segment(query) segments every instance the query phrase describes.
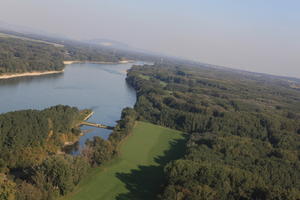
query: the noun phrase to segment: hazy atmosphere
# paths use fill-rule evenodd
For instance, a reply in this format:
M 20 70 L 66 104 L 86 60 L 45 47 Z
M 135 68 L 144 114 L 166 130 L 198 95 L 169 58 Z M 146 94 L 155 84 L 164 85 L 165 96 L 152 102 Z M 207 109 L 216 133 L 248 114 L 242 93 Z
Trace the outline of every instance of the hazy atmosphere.
M 0 200 L 206 200 L 300 200 L 300 0 L 116 0 L 0 0 Z
M 185 1 L 179 0 L 150 1 L 140 0 L 130 0 L 126 1 L 114 0 L 53 0 L 49 1 L 31 0 L 22 1 L 18 0 L 1 0 L 0 13 L 0 21 L 7 23 L 31 28 L 49 33 L 56 34 L 77 39 L 91 39 L 104 38 L 122 42 L 134 47 L 175 56 L 187 58 L 203 62 L 253 71 L 296 77 L 300 77 L 300 60 L 299 56 L 300 48 L 300 2 L 296 0 L 251 0 L 246 1 L 228 0 L 189 0 Z

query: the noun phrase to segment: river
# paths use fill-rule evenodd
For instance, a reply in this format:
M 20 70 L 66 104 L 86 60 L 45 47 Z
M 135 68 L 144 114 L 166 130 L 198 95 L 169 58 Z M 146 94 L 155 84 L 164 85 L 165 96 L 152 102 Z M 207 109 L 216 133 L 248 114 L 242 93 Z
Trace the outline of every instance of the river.
M 115 125 L 117 120 L 119 120 L 121 112 L 124 107 L 132 107 L 136 100 L 136 94 L 133 88 L 127 85 L 125 80 L 126 76 L 126 71 L 134 64 L 143 64 L 141 62 L 126 64 L 94 64 L 90 63 L 72 64 L 67 66 L 64 73 L 60 74 L 55 74 L 33 77 L 23 77 L 5 80 L 0 80 L 0 113 L 18 110 L 29 109 L 42 109 L 59 104 L 75 106 L 81 109 L 92 109 L 95 113 L 88 121 L 96 123 L 100 123 L 111 126 Z M 79 139 L 79 148 L 83 147 L 86 140 L 95 136 L 100 136 L 106 140 L 112 130 L 82 126 L 82 130 L 89 132 Z M 79 151 L 77 149 L 75 153 Z

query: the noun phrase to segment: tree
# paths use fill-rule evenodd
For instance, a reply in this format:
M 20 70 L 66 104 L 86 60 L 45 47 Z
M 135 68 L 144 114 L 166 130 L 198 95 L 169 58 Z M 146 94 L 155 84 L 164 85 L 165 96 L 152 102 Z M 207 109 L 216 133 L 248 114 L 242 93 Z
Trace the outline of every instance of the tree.
M 97 137 L 93 137 L 95 138 L 91 141 L 88 141 L 86 142 L 87 148 L 91 149 L 88 151 L 86 151 L 86 157 L 89 158 L 91 164 L 94 165 L 100 165 L 109 160 L 112 158 L 114 152 L 114 148 L 110 141 L 102 139 L 103 138 Z
M 42 191 L 38 188 L 24 181 L 22 183 L 17 186 L 16 200 L 43 200 L 43 195 Z
M 10 180 L 8 180 L 6 176 L 4 174 L 0 174 L 0 199 L 3 200 L 15 200 L 16 187 L 15 183 Z
M 63 195 L 67 193 L 68 192 L 72 191 L 75 185 L 73 181 L 73 177 L 72 170 L 72 166 L 70 162 L 69 162 L 61 156 L 51 156 L 44 161 L 41 166 L 38 167 L 37 172 L 38 172 L 45 175 L 46 180 L 50 183 L 55 187 L 59 189 L 61 195 Z

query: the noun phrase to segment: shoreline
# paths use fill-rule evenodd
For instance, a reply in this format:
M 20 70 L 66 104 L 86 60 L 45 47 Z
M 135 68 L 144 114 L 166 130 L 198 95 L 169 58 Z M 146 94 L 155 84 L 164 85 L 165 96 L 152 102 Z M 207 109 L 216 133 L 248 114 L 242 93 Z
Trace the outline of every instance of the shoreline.
M 17 73 L 7 74 L 0 75 L 0 80 L 7 79 L 9 79 L 21 77 L 40 76 L 44 75 L 53 74 L 64 73 L 64 69 L 60 71 L 45 71 L 41 72 L 37 71 L 21 73 Z M 79 63 L 85 63 L 102 64 L 121 64 L 134 63 L 134 61 L 132 60 L 127 60 L 116 62 L 112 62 L 94 61 L 79 61 L 73 60 L 75 61 L 63 61 L 63 64 L 66 65 L 74 64 Z
M 86 61 L 75 60 L 71 60 L 69 61 L 64 61 L 62 62 L 66 65 L 74 64 L 78 63 L 76 64 L 85 63 L 100 64 L 123 64 L 132 63 L 135 61 L 131 60 L 127 60 L 115 62 L 111 62 L 97 61 L 90 61 L 86 60 Z
M 84 136 L 85 134 L 89 132 L 88 130 L 84 131 L 82 129 L 80 133 L 75 140 L 71 141 L 64 141 L 63 147 L 61 148 L 59 152 L 62 153 L 62 152 L 65 153 L 63 149 L 67 147 L 69 147 L 76 144 L 76 143 L 80 141 L 80 137 Z M 88 120 L 89 118 L 93 116 L 95 112 L 91 110 L 91 112 L 84 117 L 83 120 L 84 121 Z M 77 124 L 73 127 L 75 128 L 78 127 L 78 129 L 81 125 L 81 123 Z
M 44 75 L 53 74 L 63 73 L 65 71 L 63 70 L 59 71 L 53 71 L 37 72 L 38 71 L 32 72 L 20 73 L 8 74 L 0 75 L 0 80 L 3 79 L 8 79 L 20 77 L 33 76 L 40 76 Z

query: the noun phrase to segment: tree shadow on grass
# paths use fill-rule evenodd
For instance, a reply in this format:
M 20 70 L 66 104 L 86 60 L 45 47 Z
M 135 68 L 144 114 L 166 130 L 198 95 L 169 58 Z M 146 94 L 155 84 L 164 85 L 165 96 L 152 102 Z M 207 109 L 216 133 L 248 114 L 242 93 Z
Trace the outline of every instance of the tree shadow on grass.
M 115 198 L 118 200 L 152 200 L 157 198 L 157 196 L 162 190 L 166 180 L 165 179 L 163 170 L 165 165 L 172 160 L 175 160 L 180 158 L 184 155 L 185 151 L 186 138 L 183 139 L 173 140 L 170 143 L 170 149 L 164 152 L 164 155 L 155 158 L 155 162 L 159 165 L 143 166 L 139 166 L 138 169 L 131 170 L 130 173 L 117 173 L 116 177 L 124 183 L 126 184 L 126 188 L 130 191 L 127 193 L 120 194 Z

